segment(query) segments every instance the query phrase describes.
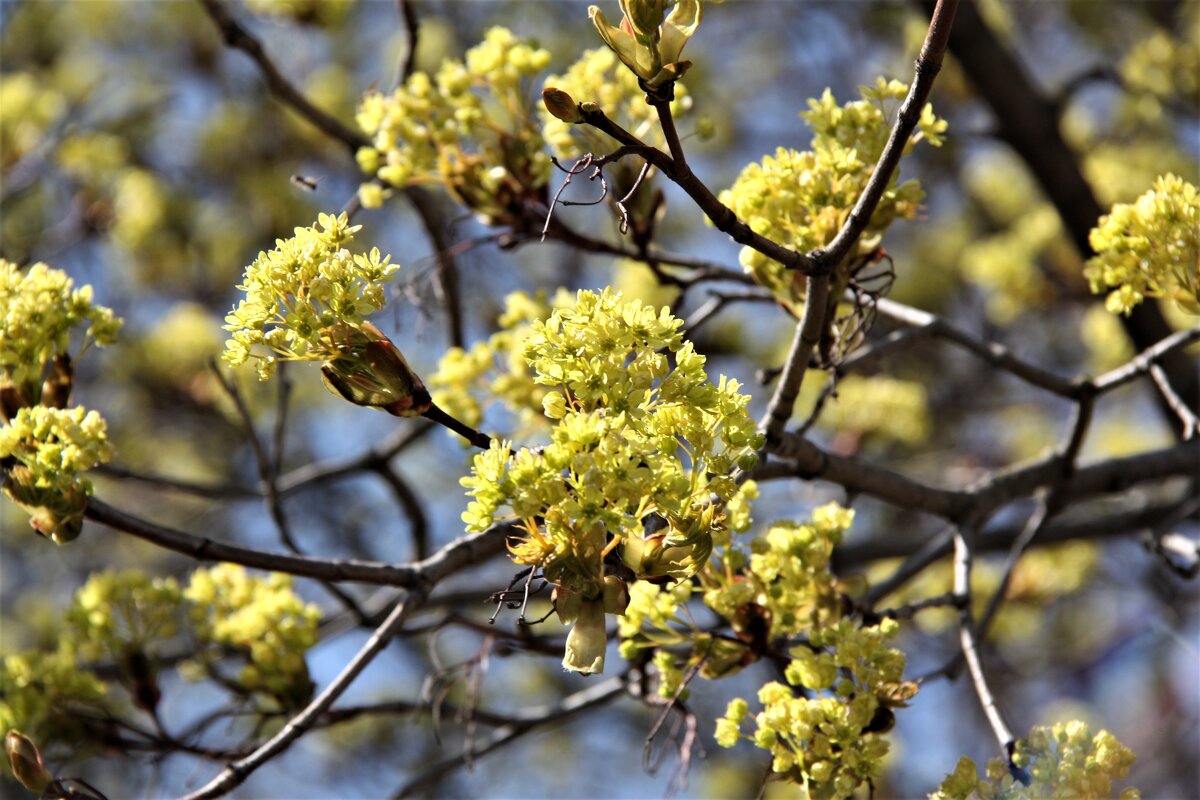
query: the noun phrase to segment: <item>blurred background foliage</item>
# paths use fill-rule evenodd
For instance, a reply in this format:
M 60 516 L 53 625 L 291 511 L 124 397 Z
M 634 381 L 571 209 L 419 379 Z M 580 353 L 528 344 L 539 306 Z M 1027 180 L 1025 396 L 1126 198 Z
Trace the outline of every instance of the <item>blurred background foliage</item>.
M 242 420 L 212 368 L 243 267 L 276 240 L 351 201 L 364 178 L 348 150 L 275 101 L 245 54 L 226 49 L 199 2 L 4 2 L 0 7 L 0 257 L 19 263 L 43 261 L 66 271 L 127 321 L 120 342 L 80 363 L 75 396 L 108 419 L 115 469 L 94 475 L 98 496 L 164 524 L 254 546 L 278 547 L 268 515 L 249 491 L 260 479 Z M 1112 540 L 1096 538 L 1038 549 L 1020 562 L 990 641 L 989 663 L 1016 727 L 1055 720 L 1068 703 L 1074 716 L 1103 723 L 1139 756 L 1130 780 L 1149 797 L 1181 797 L 1194 792 L 1198 688 L 1196 593 L 1129 538 Z M 902 167 L 902 178 L 919 177 L 927 196 L 918 220 L 895 226 L 883 241 L 897 273 L 891 297 L 938 314 L 1061 374 L 1109 370 L 1134 352 L 1118 321 L 1088 289 L 1083 264 L 1056 210 L 1022 160 L 997 136 L 998 122 L 951 58 L 932 93 L 935 111 L 951 123 L 943 148 L 920 148 Z M 1087 0 L 1037 4 L 979 1 L 978 9 L 1053 105 L 1062 131 L 1100 203 L 1132 202 L 1168 171 L 1196 184 L 1200 112 L 1200 2 Z M 247 796 L 344 797 L 388 794 L 473 733 L 453 704 L 515 712 L 579 689 L 581 679 L 508 641 L 511 616 L 488 629 L 486 595 L 507 585 L 514 567 L 499 560 L 442 588 L 416 623 L 432 630 L 394 645 L 350 691 L 346 704 L 437 695 L 449 709 L 439 721 L 417 713 L 364 717 L 313 735 L 248 781 Z M 732 2 L 708 8 L 685 81 L 691 111 L 679 121 L 693 168 L 715 192 L 730 186 L 743 167 L 782 146 L 806 148 L 809 134 L 797 115 L 827 87 L 844 99 L 879 75 L 907 80 L 926 22 L 919 6 L 890 2 Z M 811 377 L 796 420 L 820 406 L 814 436 L 838 453 L 867 453 L 917 477 L 965 482 L 979 471 L 1043 453 L 1063 435 L 1068 406 L 928 340 L 839 383 L 835 396 L 818 400 L 822 376 Z M 359 99 L 372 88 L 390 92 L 409 43 L 395 4 L 381 0 L 246 0 L 228 7 L 307 97 L 352 130 Z M 594 711 L 561 732 L 541 731 L 464 771 L 438 776 L 419 793 L 458 796 L 654 796 L 665 791 L 672 767 L 644 772 L 636 762 L 654 710 L 628 703 Z M 511 247 L 443 193 L 434 192 L 435 224 L 456 249 L 467 346 L 495 333 L 508 291 L 616 286 L 628 296 L 671 305 L 685 318 L 725 285 L 664 288 L 645 264 L 553 243 Z M 187 585 L 195 563 L 94 525 L 73 546 L 56 549 L 30 531 L 22 512 L 0 503 L 1 650 L 8 656 L 38 648 L 51 660 L 73 597 L 92 572 L 128 566 Z M 436 279 L 436 246 L 407 201 L 399 198 L 357 215 L 362 249 L 377 246 L 403 267 L 390 308 L 377 319 L 419 374 L 430 375 L 451 343 Z M 547 73 L 562 75 L 597 40 L 578 2 L 412 2 L 421 26 L 413 64 L 432 74 L 499 23 L 551 52 Z M 100 676 L 111 688 L 77 687 L 91 709 L 51 753 L 60 766 L 122 796 L 173 794 L 195 784 L 198 753 L 100 760 L 112 717 L 155 731 L 138 704 L 138 680 L 116 658 Z M 364 474 L 288 495 L 287 508 L 303 550 L 321 555 L 403 561 L 415 555 L 411 528 L 387 482 Z M 964 753 L 983 762 L 993 747 L 967 685 L 934 681 L 898 719 L 889 775 L 875 796 L 910 797 L 930 790 Z M 315 460 L 352 456 L 409 424 L 339 402 L 319 388 L 316 370 L 297 365 L 286 372 L 290 420 L 281 457 L 284 472 Z M 692 336 L 711 367 L 745 382 L 760 414 L 768 394 L 755 375 L 779 366 L 794 324 L 782 307 L 733 303 Z M 430 547 L 460 535 L 467 450 L 437 430 L 415 438 L 392 464 L 425 509 Z M 714 748 L 709 723 L 732 697 L 771 677 L 761 664 L 728 683 L 699 683 L 692 697 L 708 758 L 693 764 L 687 796 L 754 797 L 767 766 L 762 752 Z M 849 581 L 885 575 L 895 548 L 936 535 L 938 521 L 863 499 L 847 541 L 856 554 L 839 568 Z M 1086 456 L 1138 452 L 1171 441 L 1171 431 L 1142 382 L 1104 398 Z M 219 702 L 249 703 L 253 691 L 227 677 L 191 683 L 164 669 L 157 712 L 166 730 L 185 730 Z M 709 227 L 682 193 L 658 179 L 666 203 L 656 242 L 737 268 L 737 246 Z M 321 586 L 297 580 L 296 593 L 326 612 L 306 669 L 323 686 L 366 637 Z M 931 610 L 900 634 L 912 675 L 936 668 L 959 647 L 943 611 Z M 791 482 L 765 484 L 756 519 L 799 518 L 831 496 L 828 487 Z M 241 371 L 231 376 L 263 436 L 269 437 L 281 390 Z M 574 207 L 556 212 L 572 228 L 600 241 L 620 241 L 609 209 Z M 949 564 L 939 562 L 889 603 L 936 595 L 949 589 Z M 185 640 L 163 636 L 144 645 L 164 665 L 192 656 Z M 214 486 L 211 499 L 128 477 L 126 471 Z M 274 729 L 278 716 L 255 733 L 231 720 L 208 744 Z M 482 428 L 512 433 L 512 422 L 485 410 Z M 1178 329 L 1189 323 L 1165 301 L 1161 313 Z M 1021 517 L 1012 507 L 993 521 L 998 529 Z M 368 609 L 379 595 L 351 587 Z M 981 563 L 980 586 L 1000 568 Z M 1125 503 L 1151 503 L 1148 490 Z

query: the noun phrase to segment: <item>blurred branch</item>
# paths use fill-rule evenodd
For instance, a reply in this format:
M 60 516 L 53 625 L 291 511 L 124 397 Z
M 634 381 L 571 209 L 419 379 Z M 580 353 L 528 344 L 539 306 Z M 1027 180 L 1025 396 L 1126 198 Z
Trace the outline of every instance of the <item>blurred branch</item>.
M 825 451 L 801 435 L 788 432 L 770 452 L 780 459 L 759 464 L 748 476 L 760 481 L 788 478 L 821 479 L 840 485 L 849 492 L 870 495 L 902 508 L 926 512 L 948 519 L 959 519 L 982 510 L 992 510 L 1025 496 L 1056 479 L 1061 470 L 1060 457 L 1055 454 L 987 473 L 967 488 L 952 488 L 925 484 L 904 475 L 853 457 L 841 456 Z M 1108 460 L 1080 468 L 1063 485 L 1064 498 L 1079 498 L 1096 494 L 1115 493 L 1142 482 L 1193 474 L 1200 455 L 1200 439 L 1166 448 Z
M 898 540 L 894 537 L 839 545 L 834 554 L 834 568 L 839 574 L 880 560 L 902 558 L 907 559 L 891 576 L 873 584 L 867 596 L 866 605 L 873 605 L 901 587 L 931 564 L 949 555 L 953 549 L 951 532 L 947 529 L 922 541 Z M 1135 509 L 1093 515 L 1084 519 L 1067 522 L 1048 523 L 1035 540 L 1038 547 L 1080 539 L 1098 540 L 1125 536 L 1157 527 L 1191 505 L 1185 494 L 1184 498 Z M 976 553 L 1009 550 L 1026 528 L 1022 526 L 1008 526 L 984 533 L 976 544 Z
M 198 0 L 219 31 L 227 46 L 243 51 L 255 62 L 269 89 L 281 102 L 291 108 L 325 134 L 342 143 L 353 155 L 361 147 L 370 145 L 369 140 L 311 103 L 279 70 L 267 54 L 260 41 L 237 22 L 221 0 Z
M 965 3 L 949 42 L 951 51 L 984 101 L 993 109 L 1000 137 L 1020 156 L 1060 216 L 1079 254 L 1085 259 L 1092 254 L 1089 233 L 1104 212 L 1080 169 L 1080 157 L 1073 152 L 1063 137 L 1054 103 L 1042 96 L 1012 52 L 1007 49 L 986 22 L 975 3 Z M 1146 351 L 1173 333 L 1155 302 L 1143 302 L 1120 319 L 1136 349 Z M 1193 412 L 1200 408 L 1200 368 L 1194 360 L 1177 351 L 1163 357 L 1161 366 L 1176 394 L 1185 399 Z M 1165 399 L 1159 405 L 1171 425 L 1181 434 L 1184 426 Z M 920 4 L 928 10 L 932 2 L 925 0 Z
M 417 421 L 407 426 L 396 428 L 394 432 L 363 453 L 355 456 L 333 458 L 304 465 L 280 476 L 278 483 L 280 497 L 286 497 L 308 487 L 350 477 L 358 473 L 376 469 L 378 464 L 387 462 L 416 442 L 435 427 L 433 423 Z M 259 499 L 265 496 L 266 488 L 260 484 L 256 489 L 233 484 L 201 484 L 174 478 L 145 473 L 111 464 L 104 464 L 96 467 L 95 472 L 120 480 L 129 480 L 200 497 L 224 500 L 240 500 Z
M 468 759 L 476 759 L 494 751 L 541 727 L 567 719 L 589 709 L 611 701 L 626 691 L 626 677 L 616 676 L 566 697 L 556 705 L 527 709 L 515 716 L 515 721 L 494 731 L 492 735 L 473 748 L 470 753 L 464 752 L 437 762 L 409 781 L 392 795 L 394 799 L 419 796 L 425 788 L 466 763 Z
M 416 212 L 433 246 L 437 267 L 437 285 L 446 311 L 448 339 L 452 346 L 461 348 L 465 346 L 464 325 L 458 268 L 453 253 L 452 244 L 446 236 L 441 215 L 432 196 L 418 186 L 404 189 L 404 194 Z
M 414 69 L 419 39 L 419 21 L 411 0 L 395 0 L 397 10 L 405 30 L 405 45 L 401 55 L 397 62 L 397 69 L 394 82 L 394 88 L 398 88 L 404 84 L 412 73 Z

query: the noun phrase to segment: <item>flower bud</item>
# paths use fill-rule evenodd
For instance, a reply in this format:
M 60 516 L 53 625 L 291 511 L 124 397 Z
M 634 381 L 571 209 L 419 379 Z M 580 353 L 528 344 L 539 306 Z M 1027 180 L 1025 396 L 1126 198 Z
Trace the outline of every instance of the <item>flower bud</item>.
M 543 103 L 550 114 L 562 122 L 574 124 L 583 122 L 583 116 L 579 106 L 571 96 L 566 92 L 553 87 L 546 87 L 542 93 Z
M 321 335 L 338 355 L 321 366 L 322 379 L 329 390 L 356 405 L 379 408 L 397 416 L 418 416 L 428 411 L 432 404 L 431 398 L 422 381 L 410 368 L 399 350 L 380 330 L 368 322 L 357 325 L 341 323 L 323 330 Z
M 41 795 L 55 778 L 43 765 L 41 755 L 35 744 L 26 736 L 14 728 L 8 732 L 5 739 L 7 756 L 14 777 L 27 789 Z

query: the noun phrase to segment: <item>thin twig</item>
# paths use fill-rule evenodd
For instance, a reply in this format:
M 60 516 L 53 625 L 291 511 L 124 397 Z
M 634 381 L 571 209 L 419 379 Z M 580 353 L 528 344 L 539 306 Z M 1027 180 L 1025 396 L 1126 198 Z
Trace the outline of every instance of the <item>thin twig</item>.
M 987 682 L 978 651 L 978 640 L 969 600 L 971 592 L 972 543 L 968 538 L 975 540 L 978 531 L 956 528 L 954 533 L 955 553 L 954 576 L 954 595 L 968 599 L 960 612 L 959 632 L 962 651 L 979 701 L 995 737 L 1006 757 L 1011 760 L 1015 738 L 1008 727 Z
M 879 313 L 936 337 L 960 346 L 992 366 L 1002 369 L 1036 387 L 1061 397 L 1073 399 L 1076 395 L 1075 385 L 1069 380 L 1027 362 L 1017 357 L 1004 345 L 981 340 L 947 322 L 934 314 L 908 306 L 886 298 L 879 298 L 876 309 Z
M 927 102 L 934 81 L 941 68 L 958 4 L 957 0 L 938 0 L 932 13 L 930 24 L 923 45 L 915 63 L 915 75 L 907 96 L 901 105 L 887 142 L 864 189 L 842 228 L 828 245 L 809 255 L 828 271 L 837 268 L 851 251 L 866 228 L 893 175 Z
M 1175 412 L 1182 422 L 1181 438 L 1186 441 L 1194 437 L 1200 424 L 1200 419 L 1187 405 L 1170 384 L 1169 380 L 1162 368 L 1156 363 L 1149 366 L 1149 374 L 1168 406 Z

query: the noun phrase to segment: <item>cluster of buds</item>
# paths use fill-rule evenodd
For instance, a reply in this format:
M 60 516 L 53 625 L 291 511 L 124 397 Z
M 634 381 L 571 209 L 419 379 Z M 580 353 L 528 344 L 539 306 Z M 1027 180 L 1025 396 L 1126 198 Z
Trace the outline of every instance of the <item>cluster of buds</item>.
M 682 50 L 699 25 L 702 14 L 701 0 L 676 0 L 668 15 L 667 10 L 672 4 L 671 0 L 619 0 L 623 16 L 618 26 L 611 25 L 597 6 L 589 6 L 589 16 L 605 44 L 614 51 L 623 63 L 638 76 L 648 91 L 655 91 L 678 80 L 690 66 L 692 62 L 680 59 Z

